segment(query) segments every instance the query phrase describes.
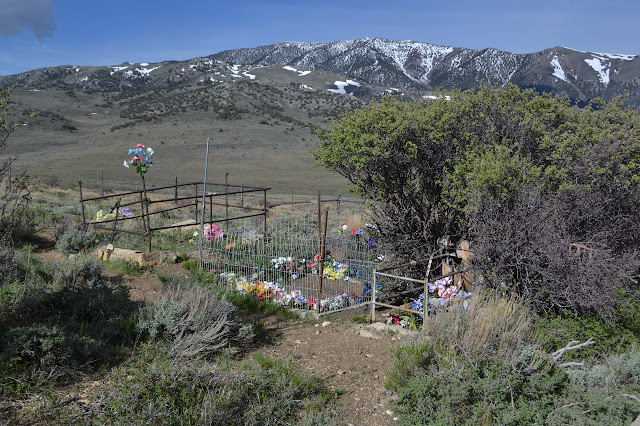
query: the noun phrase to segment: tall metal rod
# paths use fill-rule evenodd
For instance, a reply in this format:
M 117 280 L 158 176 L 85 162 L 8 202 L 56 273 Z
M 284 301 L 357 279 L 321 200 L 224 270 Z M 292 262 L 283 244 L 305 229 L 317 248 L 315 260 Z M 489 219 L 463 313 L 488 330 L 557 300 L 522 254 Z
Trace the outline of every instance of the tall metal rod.
M 178 199 L 177 201 L 178 195 L 178 178 L 176 175 L 175 179 L 174 196 L 174 203 L 177 204 L 178 204 Z
M 211 193 L 209 196 L 209 226 L 211 227 L 213 223 L 213 196 Z
M 194 186 L 195 186 L 195 195 L 194 199 L 195 213 L 195 218 L 194 220 L 197 225 L 198 221 L 198 183 L 196 182 Z
M 229 190 L 228 183 L 228 177 L 229 173 L 227 171 L 225 174 L 225 225 L 225 229 L 228 229 L 228 224 L 229 214 L 228 210 L 229 206 L 228 199 L 228 194 Z
M 317 199 L 318 208 L 317 215 L 318 224 L 319 256 L 318 290 L 315 303 L 316 307 L 316 317 L 319 321 L 320 313 L 320 302 L 322 282 L 323 278 L 324 256 L 324 251 L 322 235 L 323 225 L 322 225 L 321 202 L 321 192 L 322 191 L 318 190 Z
M 144 194 L 143 213 L 146 217 L 147 223 L 148 248 L 148 252 L 151 252 L 151 243 L 152 245 L 151 239 L 152 239 L 150 219 L 148 206 L 149 204 L 148 200 L 145 180 L 143 174 L 142 176 L 143 190 Z
M 323 285 L 323 274 L 325 262 L 326 246 L 326 237 L 328 217 L 328 209 L 325 209 L 324 212 L 323 228 L 321 236 L 321 240 L 320 245 L 321 249 L 320 266 L 320 284 L 318 292 L 318 298 L 317 304 L 318 308 L 317 313 L 317 317 L 319 320 L 320 313 Z
M 376 276 L 377 272 L 374 268 L 373 275 L 373 277 L 371 289 L 371 304 L 370 323 L 376 322 L 375 321 L 375 316 L 376 294 Z
M 147 234 L 147 224 L 146 219 L 149 219 L 145 216 L 144 201 L 144 197 L 143 192 L 139 191 L 140 198 L 141 216 L 145 233 L 146 236 Z
M 263 213 L 264 217 L 263 224 L 263 234 L 266 238 L 267 232 L 267 202 L 266 189 L 264 189 L 263 192 Z
M 206 149 L 205 162 L 205 166 L 203 187 L 203 191 L 202 208 L 200 225 L 199 240 L 199 248 L 198 265 L 201 269 L 202 257 L 202 248 L 203 238 L 204 224 L 204 220 L 206 201 L 206 185 L 207 181 L 208 159 L 210 142 L 210 138 L 207 137 Z M 197 207 L 197 200 L 196 202 L 196 209 Z M 197 185 L 196 190 L 197 192 Z
M 424 281 L 424 285 L 423 308 L 423 331 L 427 320 L 428 311 L 429 307 L 429 297 L 428 286 L 429 278 L 431 271 L 432 263 L 435 252 L 430 257 Z

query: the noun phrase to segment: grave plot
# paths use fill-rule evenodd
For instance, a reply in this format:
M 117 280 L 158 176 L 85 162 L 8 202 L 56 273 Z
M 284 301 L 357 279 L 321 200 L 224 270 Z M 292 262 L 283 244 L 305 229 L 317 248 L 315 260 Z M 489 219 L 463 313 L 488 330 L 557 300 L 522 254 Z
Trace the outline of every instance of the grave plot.
M 311 214 L 300 216 L 292 216 L 270 222 L 266 228 L 258 221 L 236 221 L 229 223 L 230 229 L 223 229 L 217 226 L 206 228 L 204 234 L 206 241 L 201 260 L 201 267 L 209 272 L 218 274 L 222 282 L 229 288 L 253 294 L 260 300 L 268 300 L 294 308 L 312 310 L 318 315 L 367 304 L 371 299 L 371 282 L 377 254 L 374 239 L 363 229 L 346 229 L 346 224 L 319 233 L 318 219 Z

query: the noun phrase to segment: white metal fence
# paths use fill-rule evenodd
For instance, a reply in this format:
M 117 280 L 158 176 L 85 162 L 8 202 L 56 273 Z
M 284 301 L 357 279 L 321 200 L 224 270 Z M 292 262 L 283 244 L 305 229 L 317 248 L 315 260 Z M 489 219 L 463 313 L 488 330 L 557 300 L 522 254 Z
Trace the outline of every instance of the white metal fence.
M 202 268 L 219 276 L 228 287 L 255 294 L 260 299 L 268 300 L 295 308 L 315 310 L 318 315 L 368 303 L 371 299 L 371 283 L 376 257 L 376 243 L 374 238 L 368 235 L 366 229 L 346 229 L 336 226 L 327 230 L 325 242 L 325 258 L 320 257 L 321 235 L 318 231 L 318 218 L 310 214 L 300 216 L 290 215 L 284 218 L 269 221 L 266 234 L 262 223 L 252 220 L 228 222 L 232 229 L 222 229 L 223 237 L 213 238 L 220 233 L 207 232 L 211 239 L 204 246 L 201 262 Z

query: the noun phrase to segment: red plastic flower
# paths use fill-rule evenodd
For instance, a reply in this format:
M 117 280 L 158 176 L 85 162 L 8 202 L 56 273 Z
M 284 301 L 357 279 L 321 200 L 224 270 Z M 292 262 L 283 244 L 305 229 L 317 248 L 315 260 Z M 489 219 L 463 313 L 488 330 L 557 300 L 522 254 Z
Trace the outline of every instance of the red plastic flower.
M 146 146 L 143 144 L 138 144 L 137 143 L 136 148 L 143 148 Z

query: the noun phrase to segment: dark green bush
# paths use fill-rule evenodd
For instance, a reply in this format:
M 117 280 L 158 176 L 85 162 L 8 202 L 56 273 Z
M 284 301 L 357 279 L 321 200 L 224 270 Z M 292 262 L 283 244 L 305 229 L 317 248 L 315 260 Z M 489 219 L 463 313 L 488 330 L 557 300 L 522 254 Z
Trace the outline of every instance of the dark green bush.
M 583 315 L 577 316 L 567 310 L 558 314 L 550 314 L 539 317 L 536 321 L 534 326 L 537 334 L 536 340 L 540 346 L 550 353 L 563 347 L 569 342 L 574 340 L 582 342 L 592 338 L 596 343 L 570 352 L 571 356 L 580 360 L 596 360 L 608 353 L 617 353 L 625 351 L 640 339 L 640 335 L 619 324 L 612 324 L 595 315 Z
M 96 234 L 92 232 L 88 232 L 77 229 L 71 229 L 61 236 L 56 243 L 56 248 L 62 252 L 71 253 L 77 253 L 89 250 L 95 246 L 96 242 Z
M 29 258 L 29 266 L 23 264 L 27 261 L 16 255 L 18 274 L 23 274 L 26 279 L 3 287 L 0 293 L 0 373 L 0 395 L 19 394 L 34 386 L 47 385 L 64 382 L 106 365 L 120 362 L 136 338 L 135 317 L 138 305 L 130 300 L 127 287 L 109 282 L 102 274 L 102 266 L 94 261 L 69 265 L 39 263 Z
M 582 109 L 572 106 L 567 98 L 556 98 L 512 85 L 499 89 L 485 85 L 476 91 L 454 91 L 433 102 L 401 102 L 389 99 L 372 103 L 336 122 L 331 132 L 320 132 L 320 148 L 315 155 L 320 163 L 346 177 L 371 204 L 372 214 L 382 245 L 401 256 L 415 259 L 427 257 L 438 248 L 437 241 L 444 236 L 454 241 L 469 239 L 474 253 L 473 265 L 484 278 L 484 287 L 501 288 L 505 285 L 530 301 L 537 312 L 558 311 L 565 308 L 582 313 L 593 313 L 614 322 L 616 298 L 621 290 L 638 297 L 640 290 L 631 280 L 640 270 L 640 169 L 640 116 L 637 111 L 624 109 L 623 101 L 597 102 Z

